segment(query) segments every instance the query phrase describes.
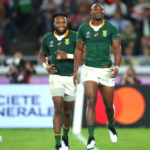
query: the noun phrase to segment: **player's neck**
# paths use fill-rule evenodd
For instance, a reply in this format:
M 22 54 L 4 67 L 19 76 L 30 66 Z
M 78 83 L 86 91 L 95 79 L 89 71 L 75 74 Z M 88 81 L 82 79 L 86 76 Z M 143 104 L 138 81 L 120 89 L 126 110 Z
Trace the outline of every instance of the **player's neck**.
M 60 33 L 56 31 L 55 32 L 57 36 L 62 36 L 66 33 Z
M 56 28 L 55 31 L 54 31 L 57 36 L 62 36 L 66 34 L 67 34 L 68 30 L 69 29 L 65 29 L 63 32 L 59 32 Z
M 92 19 L 91 23 L 92 23 L 93 26 L 98 26 L 102 24 L 103 20 L 104 19 L 98 20 Z
M 67 28 L 65 31 L 60 33 L 59 31 L 55 30 L 54 32 L 54 36 L 67 36 L 69 31 Z

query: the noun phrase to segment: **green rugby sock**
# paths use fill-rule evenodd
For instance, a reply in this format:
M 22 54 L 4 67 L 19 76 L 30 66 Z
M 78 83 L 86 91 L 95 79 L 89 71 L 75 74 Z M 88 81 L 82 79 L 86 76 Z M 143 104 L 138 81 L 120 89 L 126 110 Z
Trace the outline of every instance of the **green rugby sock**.
M 69 132 L 69 127 L 68 127 L 64 125 L 63 126 L 63 137 L 67 137 Z
M 55 132 L 55 142 L 56 144 L 60 144 L 61 134 L 60 132 Z
M 92 137 L 94 137 L 94 127 L 96 126 L 92 125 L 88 125 L 87 128 L 88 126 L 88 130 L 89 138 Z
M 108 127 L 113 127 L 114 125 L 114 117 L 110 119 L 108 117 Z

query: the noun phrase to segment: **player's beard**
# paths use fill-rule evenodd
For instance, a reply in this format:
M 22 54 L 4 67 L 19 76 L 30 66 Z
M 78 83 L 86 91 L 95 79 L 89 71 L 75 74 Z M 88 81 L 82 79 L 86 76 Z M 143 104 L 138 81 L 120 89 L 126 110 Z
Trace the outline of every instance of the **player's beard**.
M 66 34 L 65 33 L 67 29 L 66 27 L 65 30 L 61 32 L 55 28 L 56 33 L 58 33 L 60 35 Z
M 99 17 L 98 18 L 95 14 L 93 17 L 94 20 L 99 22 L 103 20 L 103 16 Z
M 99 22 L 103 20 L 103 16 L 102 18 L 95 18 L 93 19 Z

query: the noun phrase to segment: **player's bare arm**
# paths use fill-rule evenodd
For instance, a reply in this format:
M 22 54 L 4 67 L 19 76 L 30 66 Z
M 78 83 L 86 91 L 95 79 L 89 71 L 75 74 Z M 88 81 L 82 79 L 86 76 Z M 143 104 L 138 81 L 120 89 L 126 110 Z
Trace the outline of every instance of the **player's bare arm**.
M 113 78 L 117 76 L 118 74 L 118 72 L 121 60 L 121 55 L 122 57 L 121 50 L 121 41 L 119 40 L 113 40 L 112 42 L 113 52 L 114 52 L 115 66 L 116 67 L 112 68 L 112 72 L 113 72 L 111 76 Z
M 77 84 L 79 80 L 78 79 L 78 70 L 80 63 L 82 59 L 82 55 L 84 47 L 84 43 L 83 42 L 79 42 L 78 40 L 75 53 L 74 58 L 74 77 L 73 78 L 75 86 Z
M 40 55 L 40 59 L 42 63 L 44 68 L 46 69 L 49 74 L 53 74 L 57 72 L 57 71 L 54 66 L 54 64 L 51 64 L 49 65 L 46 58 L 47 57 L 47 53 L 43 52 L 39 52 L 41 53 L 38 55 Z
M 84 47 L 82 53 L 82 62 L 84 62 L 86 57 L 86 47 Z

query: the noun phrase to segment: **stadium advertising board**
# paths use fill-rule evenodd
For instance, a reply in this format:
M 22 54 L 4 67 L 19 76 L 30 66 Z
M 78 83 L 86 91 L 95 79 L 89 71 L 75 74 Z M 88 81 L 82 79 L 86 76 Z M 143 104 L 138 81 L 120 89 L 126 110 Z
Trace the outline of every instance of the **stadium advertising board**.
M 149 88 L 150 90 L 150 85 L 135 85 L 131 86 L 116 86 L 114 97 L 115 117 L 116 126 L 125 127 L 123 126 L 130 127 L 141 126 L 149 127 L 150 125 L 150 101 L 150 95 Z M 100 92 L 98 92 L 97 101 L 96 108 L 95 106 L 96 112 L 96 121 L 97 125 L 106 125 L 107 121 L 107 117 L 105 111 L 105 109 Z M 86 104 L 85 102 L 84 109 L 83 126 L 86 126 L 85 117 L 85 110 Z
M 19 84 L 17 85 L 0 85 L 0 128 L 53 128 L 52 119 L 54 111 L 53 104 L 50 93 L 49 89 L 49 85 L 29 85 Z

